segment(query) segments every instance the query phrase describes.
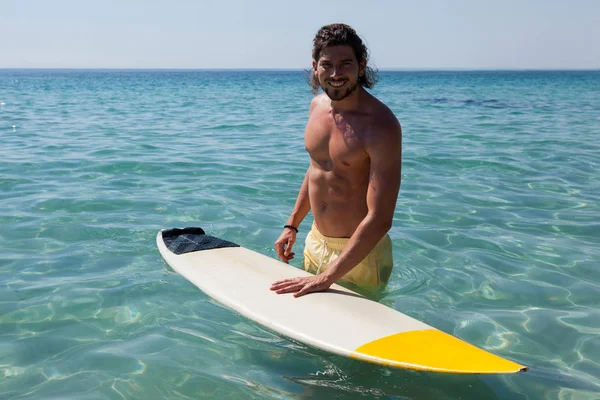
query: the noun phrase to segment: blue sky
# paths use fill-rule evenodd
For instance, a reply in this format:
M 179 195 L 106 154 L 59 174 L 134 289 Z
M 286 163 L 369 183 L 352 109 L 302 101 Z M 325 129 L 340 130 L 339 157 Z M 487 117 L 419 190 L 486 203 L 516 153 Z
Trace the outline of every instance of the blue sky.
M 600 69 L 600 0 L 479 0 L 423 0 L 317 1 L 313 2 L 257 0 L 106 0 L 100 1 L 72 0 L 0 0 L 0 68 L 301 68 L 310 67 L 312 38 L 321 25 L 336 22 L 349 23 L 367 41 L 375 67 L 382 69 Z

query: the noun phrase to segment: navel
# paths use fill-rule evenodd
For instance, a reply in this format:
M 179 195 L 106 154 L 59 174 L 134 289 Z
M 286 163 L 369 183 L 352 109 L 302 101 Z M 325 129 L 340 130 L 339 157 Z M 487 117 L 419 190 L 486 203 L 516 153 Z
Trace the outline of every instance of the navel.
M 329 205 L 325 202 L 324 201 L 321 205 L 320 209 L 321 213 L 323 213 L 327 210 L 328 206 Z

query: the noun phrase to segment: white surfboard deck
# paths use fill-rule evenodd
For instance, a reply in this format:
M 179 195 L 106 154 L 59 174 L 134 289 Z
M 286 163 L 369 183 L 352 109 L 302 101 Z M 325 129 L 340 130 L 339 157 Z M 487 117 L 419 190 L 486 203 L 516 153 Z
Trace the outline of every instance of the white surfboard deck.
M 488 374 L 524 372 L 527 368 L 478 348 L 382 304 L 335 284 L 328 291 L 308 294 L 295 299 L 292 294 L 277 294 L 269 288 L 276 280 L 311 275 L 295 267 L 243 247 L 226 247 L 192 251 L 182 254 L 176 254 L 169 249 L 162 238 L 163 230 L 157 234 L 157 246 L 163 258 L 173 269 L 215 300 L 248 318 L 282 335 L 322 350 L 359 360 L 391 367 L 449 373 Z M 185 233 L 178 235 L 178 240 L 195 240 L 195 236 Z

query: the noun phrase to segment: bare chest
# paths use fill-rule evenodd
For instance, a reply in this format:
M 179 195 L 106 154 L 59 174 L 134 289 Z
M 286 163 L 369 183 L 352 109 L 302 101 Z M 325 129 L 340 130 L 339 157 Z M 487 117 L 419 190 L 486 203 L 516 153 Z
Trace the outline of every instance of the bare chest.
M 305 142 L 306 148 L 312 160 L 320 166 L 323 170 L 328 171 L 336 169 L 361 168 L 368 160 L 368 156 L 365 150 L 364 139 L 368 133 L 362 123 L 358 121 L 347 120 L 340 117 L 336 118 L 329 113 L 311 117 L 307 125 L 305 136 Z

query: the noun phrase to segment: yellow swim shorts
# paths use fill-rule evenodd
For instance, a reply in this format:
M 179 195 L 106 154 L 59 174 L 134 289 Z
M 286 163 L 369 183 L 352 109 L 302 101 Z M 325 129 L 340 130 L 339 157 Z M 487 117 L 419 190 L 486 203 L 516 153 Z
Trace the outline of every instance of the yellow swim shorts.
M 387 233 L 378 243 L 365 259 L 356 266 L 345 275 L 341 280 L 361 286 L 377 286 L 388 282 L 393 267 L 392 244 L 390 237 Z M 338 257 L 349 240 L 348 238 L 334 238 L 323 236 L 313 223 L 311 231 L 307 234 L 304 251 L 304 259 L 303 264 L 304 270 L 317 274 L 326 270 L 329 264 Z

